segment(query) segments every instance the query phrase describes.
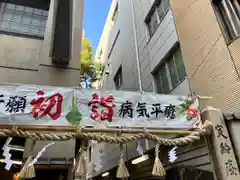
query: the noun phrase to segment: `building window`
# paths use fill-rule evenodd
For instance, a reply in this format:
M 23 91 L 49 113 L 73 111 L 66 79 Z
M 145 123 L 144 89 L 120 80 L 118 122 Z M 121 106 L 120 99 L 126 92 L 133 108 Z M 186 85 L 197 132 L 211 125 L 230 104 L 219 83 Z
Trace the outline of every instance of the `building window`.
M 45 27 L 46 29 L 46 23 L 48 15 L 48 11 L 36 8 L 24 6 L 25 5 L 20 5 L 8 3 L 0 3 L 0 31 L 17 34 L 23 35 L 27 35 L 40 37 L 44 37 Z
M 228 43 L 229 43 L 240 37 L 240 2 L 237 0 L 213 0 L 213 3 L 216 14 L 218 18 L 225 37 Z
M 117 3 L 113 14 L 112 19 L 113 23 L 115 23 L 118 16 L 118 3 Z
M 185 66 L 184 65 L 182 55 L 179 47 L 177 50 L 175 50 L 160 68 L 158 68 L 154 74 L 154 78 L 156 83 L 156 89 L 158 93 L 163 94 L 168 94 L 170 90 L 171 90 L 179 84 L 186 76 Z
M 158 26 L 162 21 L 166 14 L 169 9 L 169 0 L 155 0 L 155 2 L 148 15 L 145 21 L 148 28 L 149 36 L 151 37 L 154 33 L 158 27 Z
M 114 82 L 116 90 L 119 90 L 121 88 L 122 84 L 122 68 L 121 65 L 117 72 L 114 78 Z
M 149 33 L 149 36 L 152 36 L 157 28 L 159 23 L 157 16 L 157 15 L 156 11 L 153 11 L 149 18 L 148 22 L 147 20 L 147 25 Z
M 169 0 L 162 0 L 157 3 L 159 4 L 156 4 L 156 7 L 160 22 L 162 21 L 165 15 L 169 9 L 170 5 L 169 4 Z

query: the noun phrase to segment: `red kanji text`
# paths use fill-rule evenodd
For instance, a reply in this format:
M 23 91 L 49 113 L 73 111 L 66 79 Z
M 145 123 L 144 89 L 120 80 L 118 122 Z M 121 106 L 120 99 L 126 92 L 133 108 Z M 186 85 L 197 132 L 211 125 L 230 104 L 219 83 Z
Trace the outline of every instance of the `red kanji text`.
M 114 98 L 113 96 L 109 96 L 106 98 L 101 96 L 99 99 L 99 96 L 95 93 L 93 94 L 92 95 L 92 99 L 88 104 L 89 107 L 91 107 L 91 110 L 92 112 L 90 116 L 93 120 L 98 120 L 112 122 L 113 115 L 114 111 L 115 104 L 114 103 Z M 98 109 L 100 107 L 100 105 L 102 109 L 100 113 Z
M 57 93 L 47 98 L 44 97 L 44 92 L 40 90 L 40 91 L 36 92 L 39 97 L 38 99 L 34 99 L 31 101 L 31 105 L 34 106 L 32 110 L 33 116 L 36 119 L 40 118 L 40 117 L 48 115 L 52 120 L 57 120 L 61 115 L 62 108 L 62 104 L 63 98 L 61 94 Z

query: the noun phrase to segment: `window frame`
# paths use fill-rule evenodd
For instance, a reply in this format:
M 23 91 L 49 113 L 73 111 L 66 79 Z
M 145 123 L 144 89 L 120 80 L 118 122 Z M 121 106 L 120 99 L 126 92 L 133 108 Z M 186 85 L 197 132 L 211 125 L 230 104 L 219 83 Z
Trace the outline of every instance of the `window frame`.
M 147 15 L 144 21 L 145 23 L 146 29 L 147 27 L 147 32 L 149 40 L 150 40 L 152 36 L 153 36 L 164 19 L 170 8 L 170 4 L 169 0 L 155 0 L 155 1 L 150 9 L 150 10 Z M 157 15 L 157 19 L 158 23 L 156 27 L 153 31 L 154 32 L 150 33 L 150 26 L 149 24 L 151 23 L 151 19 L 155 13 L 156 17 Z M 161 7 L 163 11 L 164 10 L 163 16 L 164 17 L 160 18 L 158 9 Z M 168 6 L 166 9 L 165 6 L 167 3 L 168 5 Z M 167 1 L 168 1 L 168 3 L 164 2 Z
M 153 10 L 152 11 L 149 16 L 147 20 L 145 20 L 146 26 L 147 26 L 148 34 L 149 37 L 152 37 L 157 29 L 159 24 L 159 18 L 158 14 L 155 9 Z M 151 22 L 153 17 L 155 16 L 157 23 L 156 28 L 152 29 L 152 22 Z
M 113 79 L 114 81 L 115 88 L 116 90 L 120 90 L 123 84 L 123 77 L 122 70 L 122 66 L 120 66 L 115 75 Z
M 165 10 L 163 1 L 165 0 L 161 0 L 158 4 L 157 2 L 155 9 L 156 8 L 157 15 L 159 20 L 159 22 L 160 24 L 162 20 L 163 20 L 165 16 Z M 159 13 L 160 15 L 159 9 L 162 8 L 160 9 L 164 11 L 162 15 L 162 18 L 160 18 L 160 17 Z
M 182 82 L 187 78 L 187 74 L 184 65 L 185 76 L 181 78 L 179 76 L 179 72 L 177 67 L 176 58 L 176 52 L 180 50 L 181 53 L 180 45 L 172 49 L 167 56 L 163 61 L 152 73 L 155 85 L 154 87 L 156 92 L 162 94 L 168 94 L 174 89 Z M 167 68 L 166 69 L 166 74 L 168 82 L 168 91 L 165 91 L 163 87 L 163 83 L 161 78 L 160 75 L 163 71 L 163 67 Z M 170 71 L 170 65 L 169 65 L 172 60 L 174 66 L 174 70 L 176 74 L 177 78 L 177 83 L 173 84 L 173 82 Z M 183 62 L 181 63 L 184 63 L 183 58 L 181 58 Z M 161 80 L 160 81 L 160 82 L 157 81 Z M 159 88 L 160 86 L 161 90 Z M 182 57 L 182 52 L 181 55 Z M 160 83 L 161 85 L 158 84 Z
M 236 39 L 240 38 L 240 15 L 238 15 L 235 8 L 233 4 L 230 0 L 213 0 L 212 2 L 212 6 L 216 17 L 221 30 L 223 34 L 225 40 L 228 45 L 235 41 Z M 233 14 L 230 13 L 231 17 L 235 16 L 234 17 L 234 19 L 228 19 L 229 23 L 231 20 L 232 24 L 232 27 L 233 25 L 235 29 L 236 27 L 236 35 L 231 35 L 232 32 L 229 31 L 235 31 L 231 29 L 230 28 L 227 24 L 226 19 L 225 20 L 223 19 L 228 17 L 226 16 L 223 17 L 223 15 L 220 8 L 221 8 L 219 4 L 223 1 L 228 2 L 232 7 L 233 8 L 227 11 L 232 11 Z M 240 3 L 237 2 L 239 6 L 240 9 Z
M 174 52 L 171 57 L 172 58 L 168 59 L 168 62 L 166 62 L 168 66 L 169 76 L 171 87 L 172 88 L 176 86 L 181 80 L 179 78 L 179 73 L 177 69 L 175 57 L 175 52 Z M 173 70 L 176 76 L 176 78 L 175 76 L 176 80 L 175 78 L 176 82 L 175 84 L 173 77 L 172 79 L 171 68 L 173 68 Z M 171 65 L 169 64 L 172 63 Z
M 2 34 L 20 37 L 43 40 L 46 29 L 47 20 L 49 15 L 49 8 L 48 10 L 44 9 L 40 9 L 35 7 L 31 7 L 26 5 L 13 4 L 10 2 L 1 1 L 0 4 L 0 25 L 3 21 L 4 23 L 4 13 L 8 12 L 12 12 L 12 16 L 17 14 L 20 18 L 21 16 L 21 20 L 22 21 L 18 22 L 14 20 L 7 20 L 8 24 L 11 26 L 10 22 L 11 23 L 19 25 L 19 24 L 23 23 L 23 17 L 27 17 L 28 15 L 31 17 L 31 15 L 34 15 L 34 11 L 28 14 L 25 10 L 26 7 L 32 8 L 34 10 L 36 9 L 41 11 L 41 15 L 37 15 L 35 16 L 39 16 L 38 19 L 40 21 L 44 21 L 44 27 L 40 25 L 36 26 L 33 25 L 32 20 L 34 20 L 32 17 L 31 19 L 31 23 L 26 23 L 26 25 L 21 27 L 26 27 L 30 28 L 33 27 L 37 27 L 32 29 L 37 30 L 41 29 L 39 28 L 44 28 L 42 36 L 40 33 L 33 34 L 35 33 L 24 32 L 23 30 L 19 29 L 18 28 L 15 32 L 13 29 L 7 30 L 7 28 L 1 28 L 0 30 L 0 34 Z M 9 4 L 14 5 L 14 10 L 11 11 L 11 10 L 6 9 L 6 6 Z M 25 8 L 21 11 L 17 11 L 16 9 L 17 7 L 15 6 L 21 6 Z M 47 16 L 44 16 L 43 13 L 45 11 L 47 12 Z

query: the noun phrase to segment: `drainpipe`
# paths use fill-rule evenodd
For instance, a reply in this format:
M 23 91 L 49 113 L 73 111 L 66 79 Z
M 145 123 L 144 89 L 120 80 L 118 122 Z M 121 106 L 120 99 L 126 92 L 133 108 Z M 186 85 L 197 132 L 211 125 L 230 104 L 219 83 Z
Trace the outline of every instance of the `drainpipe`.
M 133 0 L 130 0 L 131 4 L 132 12 L 133 28 L 134 39 L 134 43 L 136 55 L 137 67 L 138 74 L 139 90 L 142 94 L 143 93 L 142 82 L 141 72 L 140 61 L 139 53 L 138 44 L 137 34 L 136 27 L 137 27 L 136 25 L 135 14 L 135 10 Z M 145 140 L 145 145 L 147 151 L 149 149 L 149 145 L 148 140 Z
M 133 0 L 131 0 L 132 15 L 133 23 L 133 27 L 134 39 L 134 43 L 136 55 L 137 66 L 138 74 L 139 88 L 140 92 L 143 92 L 142 85 L 141 69 L 140 64 L 139 52 L 138 45 L 138 41 L 137 37 L 136 28 L 135 13 Z

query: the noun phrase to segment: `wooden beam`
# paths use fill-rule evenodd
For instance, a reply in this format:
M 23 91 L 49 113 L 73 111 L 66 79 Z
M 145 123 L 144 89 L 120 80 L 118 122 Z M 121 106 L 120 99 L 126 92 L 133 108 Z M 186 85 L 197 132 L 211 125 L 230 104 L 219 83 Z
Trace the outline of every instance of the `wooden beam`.
M 172 134 L 185 135 L 190 134 L 194 131 L 200 131 L 200 129 L 193 129 L 189 130 L 179 129 L 160 129 L 160 127 L 156 128 L 148 128 L 147 130 L 143 128 L 137 128 L 133 127 L 131 128 L 129 127 L 125 129 L 110 127 L 112 128 L 101 128 L 87 127 L 83 127 L 82 126 L 81 131 L 87 133 L 111 133 L 111 134 L 115 133 L 128 134 L 145 133 L 147 132 L 153 134 Z M 68 126 L 51 126 L 31 125 L 14 125 L 16 126 L 10 125 L 0 125 L 0 129 L 8 129 L 17 128 L 22 130 L 35 132 L 39 132 L 58 133 L 69 133 L 73 133 L 77 131 L 77 127 L 72 126 L 66 127 Z
M 42 165 L 36 164 L 34 165 L 35 169 L 68 169 L 69 168 L 69 164 L 63 165 L 48 165 L 46 164 Z

